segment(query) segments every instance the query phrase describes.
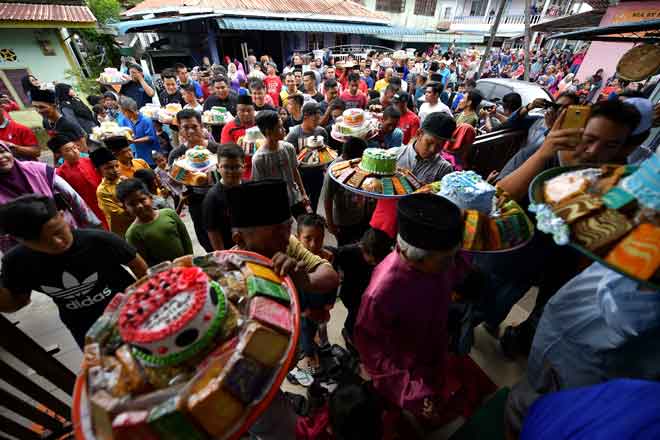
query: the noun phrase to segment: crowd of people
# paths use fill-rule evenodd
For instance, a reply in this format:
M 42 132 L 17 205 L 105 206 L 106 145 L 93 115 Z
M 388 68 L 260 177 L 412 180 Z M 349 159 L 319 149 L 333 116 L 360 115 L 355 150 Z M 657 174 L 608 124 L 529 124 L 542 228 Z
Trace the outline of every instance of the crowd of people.
M 482 323 L 508 357 L 529 356 L 527 373 L 509 395 L 506 407 L 507 431 L 512 437 L 566 439 L 576 430 L 621 432 L 622 417 L 610 417 L 602 392 L 633 403 L 655 385 L 645 381 L 658 377 L 660 366 L 653 346 L 660 315 L 660 297 L 597 262 L 584 267 L 576 252 L 539 233 L 521 250 L 493 255 L 468 255 L 462 252 L 463 224 L 461 211 L 449 201 L 433 194 L 413 194 L 392 205 L 348 191 L 328 176 L 327 167 L 299 168 L 297 155 L 307 138 L 318 135 L 339 154 L 335 162 L 360 158 L 366 148 L 396 149 L 398 166 L 409 169 L 423 185 L 435 182 L 454 170 L 470 170 L 470 151 L 476 135 L 509 128 L 527 132 L 524 143 L 502 169 L 486 177 L 526 208 L 530 181 L 542 171 L 561 165 L 641 162 L 658 149 L 658 138 L 649 135 L 660 122 L 660 108 L 649 100 L 648 86 L 605 77 L 601 68 L 582 83 L 575 79 L 585 51 L 540 50 L 530 53 L 529 80 L 542 86 L 556 99 L 525 102 L 516 92 L 486 103 L 475 82 L 481 77 L 524 79 L 524 52 L 512 49 L 492 50 L 479 72 L 483 54 L 475 48 L 439 50 L 437 45 L 413 54 L 372 54 L 335 61 L 331 54 L 315 57 L 294 53 L 287 65 L 279 66 L 267 55 L 213 65 L 206 58 L 191 70 L 179 63 L 151 78 L 131 59 L 121 65 L 127 81 L 119 88 L 104 86 L 84 102 L 68 84 L 45 85 L 32 75 L 22 81 L 31 105 L 42 116 L 54 164 L 39 161 L 41 150 L 33 131 L 11 119 L 15 104 L 3 96 L 0 117 L 0 246 L 3 254 L 0 282 L 0 312 L 12 312 L 28 305 L 33 290 L 53 297 L 61 319 L 82 348 L 86 332 L 113 296 L 147 273 L 148 267 L 193 253 L 192 233 L 206 252 L 235 248 L 254 251 L 272 259 L 276 272 L 292 277 L 302 300 L 300 359 L 289 380 L 307 386 L 324 376 L 318 340 L 339 296 L 348 312 L 341 332 L 353 356 L 360 359 L 366 384 L 340 386 L 320 412 L 299 420 L 282 393 L 250 431 L 261 438 L 359 439 L 412 438 L 414 429 L 430 431 L 460 416 L 469 417 L 494 389 L 483 373 L 466 363 L 473 327 Z M 196 145 L 206 148 L 218 157 L 212 186 L 185 186 L 169 174 L 172 164 Z M 333 139 L 332 126 L 346 109 L 361 108 L 378 116 L 378 132 L 369 138 Z M 539 287 L 535 307 L 525 322 L 499 330 L 510 309 L 534 286 Z M 148 103 L 182 105 L 174 123 L 157 122 L 139 111 Z M 584 128 L 561 128 L 567 107 L 578 104 L 591 105 L 590 116 Z M 105 120 L 131 129 L 134 137 L 112 136 L 101 142 L 89 136 Z M 223 126 L 203 124 L 202 112 L 221 106 L 235 117 Z M 246 155 L 242 142 L 247 130 L 256 126 L 266 140 L 253 155 Z M 657 421 L 642 416 L 655 408 L 652 404 L 634 409 L 650 432 L 658 433 Z M 567 417 L 577 407 L 594 417 Z M 189 214 L 195 231 L 189 231 L 181 218 Z M 471 307 L 457 312 L 456 296 Z M 328 235 L 335 237 L 336 246 L 328 246 Z M 552 417 L 563 423 L 546 423 Z

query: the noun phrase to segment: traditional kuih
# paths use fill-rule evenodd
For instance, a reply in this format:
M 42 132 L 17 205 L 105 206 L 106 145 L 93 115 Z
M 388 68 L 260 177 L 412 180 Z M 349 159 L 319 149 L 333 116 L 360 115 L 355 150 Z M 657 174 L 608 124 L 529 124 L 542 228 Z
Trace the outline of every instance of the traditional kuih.
M 230 121 L 233 120 L 233 116 L 229 113 L 225 107 L 214 106 L 209 110 L 203 112 L 202 116 L 202 120 L 204 124 L 211 125 L 221 125 L 225 124 Z
M 331 176 L 340 184 L 350 190 L 355 190 L 369 196 L 388 198 L 395 198 L 410 194 L 421 188 L 421 184 L 411 171 L 396 166 L 396 155 L 394 151 L 375 148 L 366 148 L 361 159 L 340 162 L 332 166 L 330 170 Z
M 92 139 L 99 142 L 111 137 L 118 137 L 124 136 L 129 140 L 133 140 L 133 132 L 131 128 L 127 127 L 123 127 L 119 126 L 116 122 L 112 121 L 103 121 L 100 126 L 94 127 L 90 136 Z
M 171 177 L 177 181 L 186 185 L 195 186 L 206 186 L 210 184 L 211 180 L 209 174 L 214 171 L 217 164 L 217 156 L 202 146 L 196 146 L 186 151 L 183 157 L 175 161 L 171 168 L 170 173 Z
M 193 258 L 188 257 L 152 268 L 149 276 L 137 282 L 123 294 L 117 294 L 104 313 L 87 333 L 84 354 L 84 367 L 78 382 L 86 394 L 85 408 L 74 408 L 78 424 L 89 427 L 82 439 L 237 439 L 267 406 L 279 387 L 295 354 L 298 320 L 297 298 L 290 282 L 275 274 L 269 260 L 238 252 L 224 251 Z
M 297 157 L 300 166 L 307 167 L 311 167 L 324 166 L 331 162 L 337 157 L 337 153 L 326 145 L 322 136 L 310 136 L 305 141 L 305 145 L 301 150 Z
M 551 234 L 559 245 L 570 244 L 590 257 L 622 273 L 656 287 L 660 284 L 660 156 L 657 152 L 637 168 L 623 165 L 606 165 L 599 168 L 574 169 L 556 168 L 539 175 L 533 183 L 530 192 L 530 199 L 535 203 L 529 208 L 536 212 L 538 229 Z
M 332 128 L 331 135 L 335 140 L 344 141 L 350 137 L 355 137 L 365 139 L 371 138 L 377 134 L 378 128 L 378 120 L 370 113 L 357 108 L 348 109 L 343 112 L 342 116 L 337 118 Z
M 247 129 L 243 137 L 241 142 L 241 146 L 245 152 L 246 156 L 252 156 L 261 146 L 265 144 L 266 139 L 265 138 L 257 126 Z
M 477 174 L 472 171 L 460 171 L 448 174 L 438 183 L 423 187 L 420 192 L 434 192 L 454 202 L 464 213 L 464 226 L 463 249 L 470 251 L 485 252 L 503 252 L 522 246 L 531 239 L 534 229 L 533 225 L 521 207 L 504 192 L 488 183 Z

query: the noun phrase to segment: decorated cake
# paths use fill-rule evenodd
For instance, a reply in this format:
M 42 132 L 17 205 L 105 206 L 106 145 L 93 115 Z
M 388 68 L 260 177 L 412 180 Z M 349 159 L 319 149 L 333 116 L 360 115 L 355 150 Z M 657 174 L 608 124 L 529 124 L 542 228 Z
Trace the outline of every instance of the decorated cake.
M 98 141 L 102 141 L 106 139 L 111 137 L 124 136 L 129 140 L 133 140 L 133 132 L 131 128 L 127 127 L 123 127 L 119 126 L 116 122 L 112 121 L 103 121 L 100 126 L 94 127 L 93 126 L 92 133 L 90 136 L 93 140 Z
M 191 186 L 205 186 L 209 185 L 211 181 L 209 173 L 213 171 L 217 163 L 217 156 L 213 154 L 203 146 L 196 146 L 186 151 L 184 156 L 173 163 L 170 172 L 170 176 L 175 180 L 180 183 Z
M 489 214 L 493 211 L 495 198 L 496 189 L 473 171 L 460 171 L 450 173 L 444 176 L 441 181 L 441 188 L 439 195 L 447 198 L 456 204 L 459 208 L 469 210 L 475 210 L 485 214 Z
M 393 175 L 396 171 L 397 156 L 395 151 L 376 148 L 368 148 L 364 150 L 362 158 L 359 165 L 360 169 L 372 174 L 383 175 Z
M 357 108 L 352 108 L 344 111 L 341 117 L 338 117 L 333 126 L 331 134 L 333 138 L 342 141 L 347 137 L 351 137 L 368 138 L 376 135 L 378 128 L 378 121 L 369 113 Z
M 157 115 L 158 119 L 161 123 L 168 124 L 172 124 L 175 120 L 176 116 L 182 109 L 181 104 L 177 103 L 170 103 L 164 107 L 159 110 Z
M 99 77 L 99 82 L 106 84 L 123 84 L 129 81 L 130 79 L 128 76 L 122 73 L 115 68 L 106 67 Z
M 158 115 L 160 108 L 157 104 L 151 103 L 147 103 L 140 109 L 140 113 L 142 114 L 149 119 L 158 120 Z
M 561 168 L 546 171 L 533 182 L 530 197 L 534 202 L 530 207 L 536 214 L 538 228 L 542 231 L 553 235 L 555 242 L 561 245 L 570 244 L 587 255 L 622 273 L 657 287 L 660 283 L 660 167 L 660 157 L 657 152 L 639 166 L 607 165 L 597 168 L 561 172 Z M 555 177 L 545 178 L 544 173 Z
M 421 182 L 414 176 L 410 170 L 396 167 L 396 154 L 390 151 L 376 148 L 367 148 L 363 154 L 363 158 L 339 162 L 333 165 L 329 171 L 333 179 L 350 190 L 354 190 L 373 197 L 394 198 L 411 194 L 422 187 Z M 367 163 L 363 169 L 362 162 L 366 157 Z
M 93 439 L 238 439 L 269 404 L 277 392 L 294 358 L 298 332 L 298 304 L 292 282 L 276 276 L 268 259 L 239 251 L 222 251 L 200 257 L 187 257 L 151 268 L 148 276 L 138 281 L 123 294 L 117 294 L 104 313 L 87 333 L 82 373 L 77 383 L 87 397 L 74 403 L 74 423 L 83 433 L 76 438 Z
M 226 123 L 233 119 L 232 115 L 229 113 L 225 107 L 214 106 L 210 110 L 204 111 L 202 115 L 202 119 L 204 124 L 213 125 L 221 125 Z
M 337 153 L 332 149 L 325 145 L 323 136 L 310 136 L 305 141 L 305 145 L 301 150 L 297 157 L 300 166 L 305 167 L 314 167 L 326 165 L 331 162 L 337 157 Z
M 255 126 L 247 129 L 244 136 L 240 142 L 246 156 L 252 156 L 261 146 L 265 144 L 265 138 L 257 126 Z

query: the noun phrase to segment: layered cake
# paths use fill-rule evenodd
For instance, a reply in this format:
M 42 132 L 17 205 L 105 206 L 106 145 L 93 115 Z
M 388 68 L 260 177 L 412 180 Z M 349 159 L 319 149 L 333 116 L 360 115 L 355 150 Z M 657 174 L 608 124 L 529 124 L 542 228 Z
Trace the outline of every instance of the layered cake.
M 606 263 L 619 272 L 636 279 L 650 283 L 656 288 L 660 283 L 660 216 L 658 210 L 660 206 L 660 157 L 657 152 L 638 167 L 614 165 L 605 165 L 598 169 L 586 169 L 562 173 L 544 183 L 543 200 L 537 200 L 530 207 L 536 214 L 538 228 L 544 232 L 552 234 L 555 241 L 561 245 L 569 243 L 590 257 Z
M 117 122 L 111 121 L 104 121 L 98 127 L 93 127 L 92 132 L 90 136 L 93 140 L 100 142 L 108 138 L 113 137 L 119 137 L 123 136 L 130 140 L 134 139 L 133 138 L 133 132 L 131 128 L 127 127 L 121 127 Z
M 223 251 L 195 258 L 187 257 L 150 269 L 148 276 L 138 281 L 123 294 L 117 294 L 102 317 L 104 323 L 92 327 L 86 338 L 83 372 L 87 410 L 74 411 L 75 424 L 83 426 L 85 438 L 166 440 L 179 439 L 239 438 L 249 427 L 247 420 L 254 420 L 269 404 L 294 359 L 298 328 L 297 305 L 294 293 L 274 271 L 269 261 L 231 251 Z M 233 284 L 240 293 L 233 300 L 223 287 Z M 252 278 L 259 287 L 251 288 L 247 285 Z
M 494 208 L 494 197 L 496 193 L 496 189 L 473 171 L 460 171 L 447 174 L 442 178 L 441 183 L 440 195 L 450 200 L 462 209 L 476 210 L 485 214 L 490 214 Z
M 365 138 L 376 133 L 378 126 L 377 120 L 370 114 L 361 109 L 355 108 L 344 110 L 341 117 L 338 118 L 333 126 L 332 131 L 333 137 L 339 139 L 347 137 L 354 137 Z
M 244 136 L 239 141 L 247 157 L 248 156 L 252 156 L 261 146 L 265 144 L 265 138 L 257 126 L 255 126 L 247 129 Z
M 183 157 L 174 162 L 170 170 L 170 176 L 179 183 L 192 186 L 205 186 L 211 183 L 209 173 L 213 171 L 217 163 L 217 156 L 213 154 L 203 146 L 196 146 L 187 151 Z
M 331 177 L 340 184 L 349 188 L 363 191 L 377 197 L 379 196 L 396 197 L 410 194 L 421 188 L 422 184 L 409 170 L 396 167 L 396 154 L 392 151 L 375 148 L 367 148 L 363 154 L 363 158 L 336 163 L 330 169 Z M 365 159 L 367 163 L 363 166 Z
M 215 106 L 208 110 L 203 112 L 202 117 L 203 123 L 211 125 L 220 125 L 224 124 L 230 120 L 233 119 L 230 114 L 225 107 Z
M 337 157 L 337 153 L 326 145 L 325 144 L 323 136 L 310 136 L 305 141 L 305 145 L 301 150 L 297 157 L 300 166 L 309 167 L 323 166 L 331 162 Z
M 395 173 L 396 169 L 397 157 L 396 152 L 390 150 L 386 150 L 378 148 L 366 148 L 364 151 L 359 167 L 368 173 L 380 175 L 391 175 Z

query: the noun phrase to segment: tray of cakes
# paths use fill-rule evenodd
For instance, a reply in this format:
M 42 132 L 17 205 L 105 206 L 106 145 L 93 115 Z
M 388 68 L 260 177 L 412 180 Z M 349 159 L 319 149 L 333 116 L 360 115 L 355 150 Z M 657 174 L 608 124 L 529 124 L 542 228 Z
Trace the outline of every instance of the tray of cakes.
M 407 169 L 397 167 L 397 156 L 395 151 L 376 148 L 367 148 L 364 152 L 362 158 L 339 162 L 331 166 L 329 170 L 331 178 L 347 190 L 369 197 L 379 199 L 397 199 L 414 192 L 422 187 L 421 182 Z
M 140 109 L 140 113 L 144 116 L 152 120 L 158 120 L 158 113 L 160 109 L 160 106 L 156 104 L 152 103 L 147 103 Z
M 128 75 L 122 73 L 115 68 L 104 68 L 104 71 L 100 73 L 99 78 L 96 80 L 101 84 L 110 86 L 115 85 L 122 85 L 126 84 L 132 80 Z
M 464 225 L 463 250 L 474 253 L 494 253 L 507 252 L 524 247 L 532 239 L 534 232 L 534 227 L 524 210 L 501 189 L 491 185 L 475 172 L 471 171 L 460 171 L 447 174 L 438 182 L 422 188 L 420 192 L 433 192 L 452 201 L 463 211 L 464 219 Z
M 176 181 L 188 186 L 208 186 L 212 184 L 213 180 L 211 174 L 216 170 L 217 160 L 217 156 L 203 146 L 199 145 L 186 151 L 183 157 L 176 160 L 172 165 L 170 172 L 170 176 Z
M 300 151 L 297 157 L 299 166 L 302 167 L 315 167 L 324 166 L 336 159 L 337 153 L 325 144 L 323 136 L 311 136 L 307 138 L 306 137 L 304 146 Z
M 266 140 L 265 138 L 257 126 L 247 128 L 243 137 L 239 139 L 239 144 L 243 149 L 246 156 L 252 156 L 261 146 L 265 144 Z
M 181 104 L 177 103 L 171 103 L 159 109 L 157 113 L 157 117 L 158 121 L 164 124 L 176 124 L 176 116 L 182 109 Z
M 237 250 L 216 252 L 198 257 L 189 256 L 150 268 L 148 275 L 114 297 L 104 312 L 87 333 L 82 368 L 75 385 L 72 409 L 75 439 L 80 440 L 161 439 L 239 439 L 269 405 L 277 393 L 295 357 L 299 328 L 299 303 L 295 287 L 288 277 L 282 278 L 273 271 L 271 260 L 257 254 Z
M 340 142 L 344 142 L 351 137 L 355 137 L 365 139 L 370 139 L 378 135 L 379 125 L 378 119 L 370 113 L 357 108 L 348 109 L 343 112 L 342 116 L 338 117 L 332 127 L 331 136 L 336 140 Z
M 660 152 L 656 152 L 638 167 L 627 165 L 586 165 L 557 167 L 539 174 L 530 185 L 529 196 L 532 203 L 529 209 L 535 213 L 538 229 L 553 236 L 554 241 L 560 245 L 569 245 L 590 258 L 653 289 L 660 289 Z
M 202 120 L 203 124 L 211 126 L 216 126 L 223 125 L 229 122 L 235 118 L 229 113 L 225 107 L 215 106 L 208 110 L 203 112 L 202 116 Z
M 122 136 L 126 137 L 129 141 L 133 139 L 133 132 L 131 128 L 119 126 L 120 125 L 113 121 L 104 121 L 98 126 L 93 128 L 90 137 L 93 141 L 101 142 L 106 139 L 112 137 L 118 137 Z

